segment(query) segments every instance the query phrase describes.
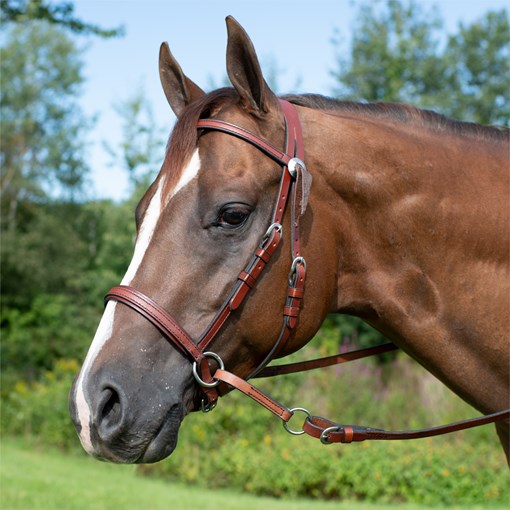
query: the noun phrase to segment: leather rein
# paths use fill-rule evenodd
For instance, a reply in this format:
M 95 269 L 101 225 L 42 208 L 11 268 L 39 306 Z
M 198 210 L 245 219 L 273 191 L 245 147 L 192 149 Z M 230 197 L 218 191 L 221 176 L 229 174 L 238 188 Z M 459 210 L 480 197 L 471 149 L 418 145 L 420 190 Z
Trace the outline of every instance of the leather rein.
M 218 397 L 235 387 L 280 418 L 286 430 L 293 435 L 308 434 L 319 439 L 323 444 L 342 443 L 369 440 L 410 439 L 434 436 L 478 426 L 510 418 L 510 409 L 480 417 L 427 429 L 407 431 L 388 431 L 361 426 L 339 424 L 312 414 L 304 408 L 287 408 L 251 384 L 248 379 L 258 377 L 268 377 L 325 367 L 391 351 L 399 348 L 391 343 L 319 359 L 285 365 L 266 367 L 269 362 L 281 352 L 297 323 L 305 290 L 306 262 L 301 253 L 300 236 L 300 218 L 305 213 L 312 178 L 304 165 L 304 149 L 300 122 L 294 106 L 285 100 L 279 100 L 285 118 L 286 144 L 283 152 L 265 140 L 241 127 L 216 119 L 199 119 L 197 129 L 218 131 L 244 140 L 257 148 L 280 165 L 283 170 L 270 225 L 245 268 L 239 275 L 230 293 L 211 322 L 197 340 L 193 339 L 169 313 L 148 296 L 129 286 L 120 285 L 112 288 L 105 296 L 105 303 L 111 300 L 122 303 L 137 312 L 156 327 L 193 365 L 193 374 L 200 388 L 200 408 L 205 412 L 212 410 L 216 405 Z M 232 313 L 239 308 L 266 267 L 282 239 L 284 213 L 289 203 L 290 207 L 291 252 L 292 261 L 289 273 L 286 302 L 284 306 L 281 330 L 272 348 L 256 369 L 245 380 L 226 370 L 223 362 L 217 354 L 207 349 Z M 296 412 L 304 412 L 305 418 L 301 429 L 295 431 L 288 426 L 289 422 Z M 209 360 L 214 360 L 219 367 L 212 375 Z

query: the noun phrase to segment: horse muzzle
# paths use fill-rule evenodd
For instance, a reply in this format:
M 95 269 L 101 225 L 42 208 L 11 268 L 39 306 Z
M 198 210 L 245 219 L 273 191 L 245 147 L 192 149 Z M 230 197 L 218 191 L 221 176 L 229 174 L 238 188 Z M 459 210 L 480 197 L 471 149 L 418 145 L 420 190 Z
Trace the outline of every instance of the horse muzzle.
M 73 384 L 70 394 L 69 407 L 71 417 L 83 447 L 91 455 L 101 460 L 117 463 L 151 463 L 159 461 L 171 454 L 177 445 L 178 432 L 185 415 L 191 410 L 193 399 L 184 397 L 183 392 L 174 391 L 176 385 L 169 382 L 161 389 L 137 386 L 135 393 L 127 394 L 125 390 L 126 385 L 116 383 L 109 377 L 102 382 L 94 381 L 84 388 L 79 386 L 79 376 Z

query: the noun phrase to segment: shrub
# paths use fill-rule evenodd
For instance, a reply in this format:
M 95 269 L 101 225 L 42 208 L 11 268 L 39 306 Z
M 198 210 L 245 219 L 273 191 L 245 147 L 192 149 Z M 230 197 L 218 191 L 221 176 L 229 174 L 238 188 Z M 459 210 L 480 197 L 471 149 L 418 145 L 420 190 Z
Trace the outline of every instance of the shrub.
M 3 434 L 19 435 L 37 439 L 39 443 L 58 446 L 64 448 L 78 448 L 79 443 L 68 412 L 68 395 L 74 377 L 79 370 L 79 363 L 75 360 L 60 359 L 54 365 L 53 370 L 45 372 L 38 382 L 29 383 L 22 380 L 16 382 L 3 398 L 1 420 Z

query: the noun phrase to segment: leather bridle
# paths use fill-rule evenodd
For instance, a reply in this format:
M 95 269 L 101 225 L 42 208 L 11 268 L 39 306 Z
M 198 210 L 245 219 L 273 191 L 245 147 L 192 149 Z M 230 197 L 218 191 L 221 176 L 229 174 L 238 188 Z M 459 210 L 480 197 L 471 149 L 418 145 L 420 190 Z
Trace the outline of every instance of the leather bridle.
M 362 441 L 368 439 L 408 439 L 442 434 L 510 418 L 510 409 L 489 415 L 429 429 L 395 432 L 366 427 L 341 425 L 311 414 L 303 408 L 288 409 L 252 385 L 248 380 L 253 377 L 265 377 L 328 366 L 394 350 L 396 346 L 390 343 L 366 349 L 306 362 L 266 368 L 267 364 L 281 352 L 298 320 L 305 289 L 306 262 L 301 253 L 300 236 L 300 219 L 306 210 L 311 179 L 304 163 L 304 152 L 300 120 L 293 105 L 285 100 L 279 100 L 284 115 L 286 131 L 285 151 L 281 151 L 265 140 L 243 128 L 219 119 L 199 119 L 197 129 L 218 131 L 241 139 L 253 145 L 280 165 L 283 170 L 270 225 L 245 268 L 239 275 L 230 293 L 211 322 L 196 341 L 179 324 L 169 313 L 149 297 L 132 287 L 122 285 L 114 287 L 106 294 L 105 302 L 112 300 L 128 306 L 153 324 L 193 365 L 193 374 L 200 387 L 200 407 L 205 413 L 215 407 L 219 396 L 233 388 L 237 388 L 282 419 L 285 429 L 292 434 L 307 434 L 320 439 L 324 443 Z M 226 370 L 220 357 L 214 352 L 207 350 L 231 314 L 239 308 L 271 259 L 283 236 L 283 219 L 288 203 L 290 207 L 291 250 L 292 260 L 289 274 L 286 301 L 284 306 L 281 330 L 272 348 L 256 369 L 245 380 Z M 302 429 L 296 431 L 288 427 L 289 421 L 298 410 L 304 412 L 306 417 Z M 209 359 L 215 360 L 219 368 L 212 374 Z

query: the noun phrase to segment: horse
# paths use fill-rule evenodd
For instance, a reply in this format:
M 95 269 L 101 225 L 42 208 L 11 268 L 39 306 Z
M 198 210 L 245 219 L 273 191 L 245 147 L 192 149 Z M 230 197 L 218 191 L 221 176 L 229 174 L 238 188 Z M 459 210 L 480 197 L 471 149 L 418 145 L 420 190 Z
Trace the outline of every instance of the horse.
M 92 344 L 70 392 L 70 414 L 84 449 L 96 458 L 119 463 L 153 463 L 173 453 L 179 428 L 187 413 L 214 407 L 218 396 L 237 386 L 269 407 L 270 403 L 247 382 L 269 362 L 299 350 L 314 336 L 328 313 L 344 313 L 363 319 L 417 361 L 482 414 L 497 413 L 509 407 L 509 132 L 501 129 L 452 120 L 441 115 L 400 104 L 357 104 L 310 94 L 278 97 L 266 83 L 251 39 L 237 21 L 228 16 L 227 71 L 232 86 L 207 93 L 186 76 L 165 42 L 161 45 L 159 63 L 161 81 L 166 98 L 177 117 L 160 172 L 136 207 L 137 236 L 132 260 L 119 287 L 112 289 Z M 509 414 L 495 425 L 504 451 L 509 456 Z M 275 404 L 274 414 L 286 414 Z

